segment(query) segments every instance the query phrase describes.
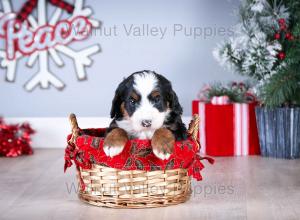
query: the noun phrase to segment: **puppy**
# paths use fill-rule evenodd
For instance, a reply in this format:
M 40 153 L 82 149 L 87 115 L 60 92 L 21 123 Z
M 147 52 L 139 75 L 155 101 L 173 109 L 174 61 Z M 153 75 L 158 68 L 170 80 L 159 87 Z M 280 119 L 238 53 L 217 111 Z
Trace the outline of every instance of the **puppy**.
M 111 117 L 113 119 L 107 132 L 104 142 L 104 150 L 107 156 L 112 157 L 121 153 L 128 139 L 151 139 L 151 144 L 153 148 L 153 152 L 159 159 L 168 159 L 173 151 L 175 140 L 185 140 L 187 136 L 186 128 L 182 121 L 181 116 L 183 111 L 176 94 L 173 90 L 170 82 L 163 76 L 152 71 L 144 71 L 132 73 L 129 77 L 122 81 L 116 90 L 114 98 L 112 102 Z

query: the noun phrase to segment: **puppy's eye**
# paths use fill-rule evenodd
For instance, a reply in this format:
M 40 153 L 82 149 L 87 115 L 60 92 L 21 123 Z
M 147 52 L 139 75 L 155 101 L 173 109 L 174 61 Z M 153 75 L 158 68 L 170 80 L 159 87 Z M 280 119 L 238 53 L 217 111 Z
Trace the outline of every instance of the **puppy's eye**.
M 135 105 L 136 104 L 136 100 L 134 98 L 130 97 L 129 99 L 129 103 L 132 105 Z
M 154 103 L 159 103 L 161 99 L 162 98 L 158 95 L 159 96 L 155 96 L 153 100 L 154 100 Z

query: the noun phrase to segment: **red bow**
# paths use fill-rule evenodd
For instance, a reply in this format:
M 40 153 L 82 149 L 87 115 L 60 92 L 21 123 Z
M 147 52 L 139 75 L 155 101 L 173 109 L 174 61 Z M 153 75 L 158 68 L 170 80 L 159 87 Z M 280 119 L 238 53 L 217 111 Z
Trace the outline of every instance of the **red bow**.
M 27 18 L 37 6 L 38 0 L 28 0 L 23 6 L 17 16 L 17 20 L 21 22 L 27 19 Z M 73 13 L 74 9 L 74 7 L 73 5 L 62 0 L 46 0 L 55 6 L 67 11 L 69 13 Z

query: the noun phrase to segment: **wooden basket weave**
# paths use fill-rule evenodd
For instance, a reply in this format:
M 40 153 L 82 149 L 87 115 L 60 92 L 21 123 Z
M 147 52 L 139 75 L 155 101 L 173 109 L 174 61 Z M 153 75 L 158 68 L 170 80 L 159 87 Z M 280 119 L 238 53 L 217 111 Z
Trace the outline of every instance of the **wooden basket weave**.
M 115 208 L 150 208 L 167 206 L 182 203 L 188 200 L 191 194 L 191 180 L 186 169 L 158 170 L 154 171 L 132 170 L 122 170 L 106 167 L 99 165 L 93 164 L 91 169 L 85 169 L 79 168 L 77 173 L 78 181 L 83 180 L 85 187 L 79 190 L 79 198 L 83 201 L 93 205 Z M 188 135 L 192 137 L 197 144 L 199 149 L 200 145 L 197 139 L 199 120 L 198 115 L 194 115 L 188 130 Z M 75 115 L 71 113 L 70 117 L 70 121 L 72 129 L 72 136 L 68 143 L 75 145 L 75 141 L 79 133 L 79 129 Z

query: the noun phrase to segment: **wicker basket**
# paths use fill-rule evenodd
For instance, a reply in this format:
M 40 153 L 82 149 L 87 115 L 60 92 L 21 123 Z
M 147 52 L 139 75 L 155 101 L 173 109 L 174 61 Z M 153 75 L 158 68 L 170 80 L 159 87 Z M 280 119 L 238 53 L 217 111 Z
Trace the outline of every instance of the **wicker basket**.
M 79 190 L 79 198 L 83 201 L 93 205 L 115 208 L 150 208 L 167 206 L 182 203 L 188 200 L 191 194 L 191 179 L 186 169 L 159 170 L 155 171 L 131 170 L 122 170 L 93 164 L 91 169 L 83 169 L 78 166 L 77 173 L 78 181 L 83 181 L 85 187 Z M 199 143 L 197 139 L 199 120 L 198 116 L 195 115 L 189 126 L 188 133 L 198 145 L 200 147 Z M 70 117 L 70 121 L 72 128 L 72 136 L 68 143 L 73 145 L 79 133 L 79 129 L 75 115 L 71 113 Z

